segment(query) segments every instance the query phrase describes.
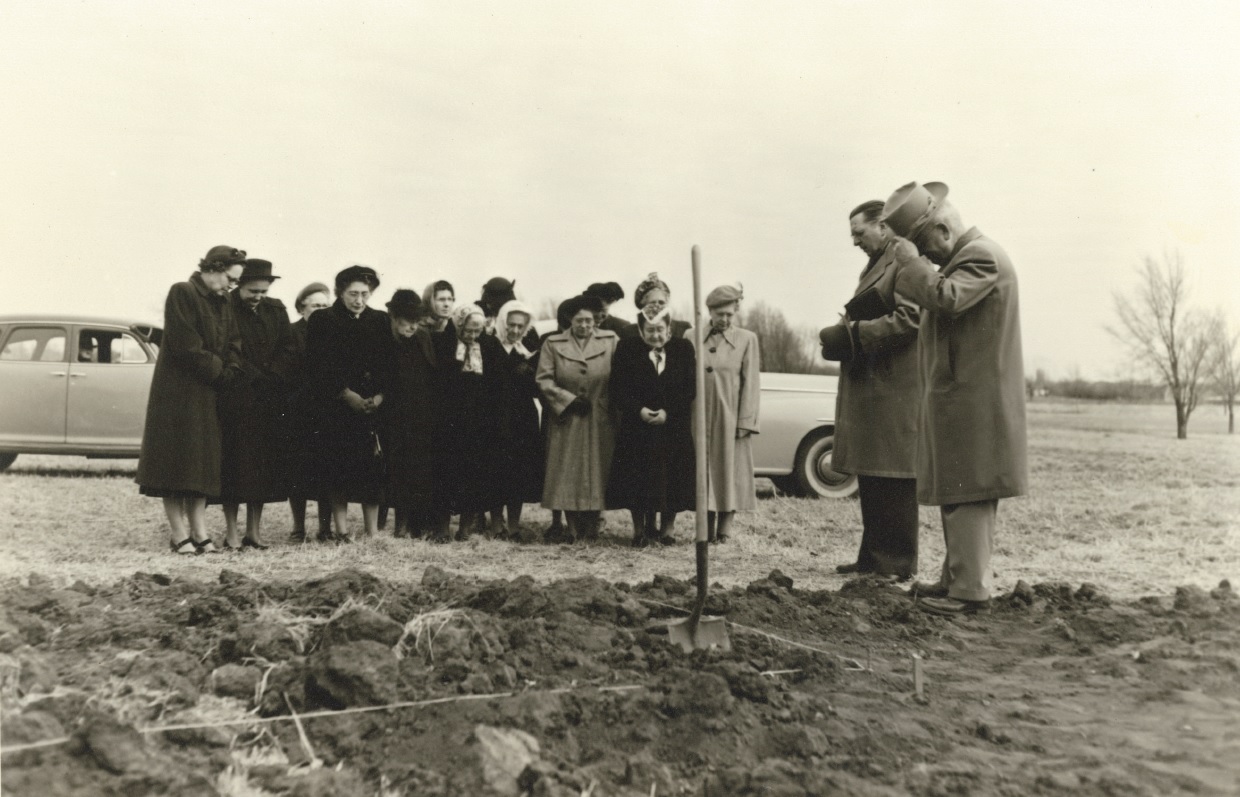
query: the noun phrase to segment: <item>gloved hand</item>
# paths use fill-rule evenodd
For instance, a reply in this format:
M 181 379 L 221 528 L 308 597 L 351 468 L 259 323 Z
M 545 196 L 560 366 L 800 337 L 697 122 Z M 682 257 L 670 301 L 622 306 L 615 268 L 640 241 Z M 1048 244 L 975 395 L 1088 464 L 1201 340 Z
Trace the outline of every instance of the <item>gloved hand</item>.
M 572 401 L 565 409 L 565 414 L 575 414 L 584 417 L 590 414 L 591 408 L 591 403 L 584 398 L 579 396 Z
M 830 361 L 846 361 L 852 359 L 855 355 L 855 346 L 850 326 L 842 323 L 827 327 L 821 330 L 819 334 L 823 358 Z

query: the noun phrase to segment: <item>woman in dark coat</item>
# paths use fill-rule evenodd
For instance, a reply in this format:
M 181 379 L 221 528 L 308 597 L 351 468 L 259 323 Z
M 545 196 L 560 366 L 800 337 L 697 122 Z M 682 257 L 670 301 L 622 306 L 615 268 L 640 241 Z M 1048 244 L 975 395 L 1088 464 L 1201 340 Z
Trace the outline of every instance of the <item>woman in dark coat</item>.
M 335 279 L 336 302 L 329 308 L 312 314 L 308 326 L 307 354 L 312 390 L 319 407 L 320 419 L 316 458 L 320 485 L 331 497 L 336 540 L 345 543 L 354 541 L 347 527 L 347 507 L 350 502 L 362 503 L 366 537 L 375 534 L 385 479 L 382 450 L 377 431 L 377 414 L 390 380 L 388 351 L 391 332 L 387 314 L 367 307 L 372 291 L 380 284 L 376 272 L 368 266 L 354 265 L 340 272 Z
M 316 311 L 330 307 L 331 302 L 328 285 L 314 282 L 302 289 L 295 301 L 295 309 L 302 318 L 290 325 L 294 356 L 289 394 L 282 426 L 285 435 L 284 450 L 287 471 L 290 477 L 289 490 L 289 503 L 294 527 L 289 539 L 294 542 L 305 542 L 308 538 L 305 524 L 307 500 L 313 498 L 318 503 L 319 541 L 327 542 L 331 536 L 331 500 L 317 488 L 317 475 L 314 462 L 315 440 L 319 426 L 315 417 L 316 404 L 311 393 L 306 351 L 308 319 Z
M 660 279 L 657 272 L 651 272 L 637 287 L 634 292 L 634 301 L 640 313 L 647 308 L 657 313 L 668 307 L 670 300 L 670 289 L 666 282 Z M 679 320 L 671 320 L 670 335 L 676 338 L 685 338 L 691 326 L 688 322 Z M 634 324 L 621 329 L 618 334 L 624 337 L 640 337 L 638 326 Z
M 614 458 L 609 478 L 607 495 L 608 507 L 630 509 L 634 530 L 633 545 L 641 547 L 653 541 L 671 545 L 676 513 L 695 507 L 695 458 L 691 424 L 691 407 L 696 393 L 694 347 L 687 339 L 671 337 L 671 320 L 667 309 L 657 312 L 647 309 L 638 315 L 640 338 L 624 337 L 617 346 L 612 363 L 610 393 L 619 421 Z M 656 511 L 661 517 L 656 525 Z
M 261 530 L 264 504 L 282 502 L 288 497 L 289 482 L 282 424 L 289 382 L 295 362 L 296 352 L 285 305 L 268 293 L 277 276 L 272 273 L 272 264 L 267 260 L 249 259 L 229 300 L 230 309 L 241 336 L 243 380 L 220 393 L 218 403 L 222 432 L 221 498 L 226 524 L 225 550 L 266 549 Z M 246 503 L 245 535 L 240 537 L 238 517 L 240 503 Z
M 501 306 L 496 319 L 496 336 L 504 350 L 506 367 L 502 407 L 506 434 L 499 453 L 501 500 L 507 511 L 507 527 L 501 514 L 492 514 L 492 535 L 519 537 L 519 526 L 524 503 L 536 503 L 541 500 L 545 462 L 543 439 L 539 426 L 539 412 L 534 400 L 541 395 L 535 380 L 539 348 L 529 350 L 527 333 L 532 324 L 533 311 L 519 300 L 512 300 Z
M 221 434 L 216 405 L 218 389 L 236 381 L 240 375 L 240 344 L 227 302 L 229 287 L 235 285 L 243 269 L 246 252 L 227 246 L 212 247 L 188 281 L 172 285 L 165 302 L 163 339 L 152 379 L 136 480 L 142 494 L 162 498 L 171 531 L 171 548 L 180 555 L 216 551 L 204 525 L 206 500 L 220 493 Z
M 484 334 L 486 319 L 481 308 L 471 303 L 458 307 L 448 328 L 453 334 L 439 333 L 435 339 L 437 370 L 436 431 L 437 478 L 436 482 L 437 537 L 447 537 L 449 514 L 460 513 L 460 520 L 456 539 L 466 539 L 473 524 L 487 511 L 498 513 L 497 507 L 502 505 L 497 454 L 502 444 L 502 402 L 505 365 L 503 350 L 495 336 Z
M 399 289 L 387 305 L 390 322 L 389 350 L 392 380 L 380 414 L 380 428 L 387 461 L 387 484 L 386 503 L 395 508 L 395 537 L 419 537 L 431 529 L 433 522 L 434 438 L 435 356 L 430 332 L 420 323 L 426 310 L 417 294 L 413 290 Z

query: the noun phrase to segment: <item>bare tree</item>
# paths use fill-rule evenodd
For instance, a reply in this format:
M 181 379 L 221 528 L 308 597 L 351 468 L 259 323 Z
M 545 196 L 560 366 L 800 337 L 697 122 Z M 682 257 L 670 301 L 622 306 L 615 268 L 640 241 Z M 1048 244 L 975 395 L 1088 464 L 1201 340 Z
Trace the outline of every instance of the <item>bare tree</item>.
M 814 336 L 809 329 L 799 330 L 792 327 L 779 309 L 758 301 L 743 312 L 741 326 L 757 334 L 759 339 L 761 370 L 765 372 L 784 373 L 815 373 L 815 357 L 816 349 L 813 345 Z
M 1138 270 L 1139 282 L 1132 296 L 1117 292 L 1112 296 L 1120 325 L 1107 328 L 1108 332 L 1127 347 L 1137 362 L 1156 374 L 1167 386 L 1175 406 L 1178 439 L 1186 439 L 1189 419 L 1199 400 L 1211 346 L 1208 322 L 1187 309 L 1188 287 L 1182 255 L 1176 253 L 1164 253 L 1161 264 L 1148 256 Z
M 1237 394 L 1240 390 L 1240 330 L 1233 331 L 1225 316 L 1220 311 L 1211 322 L 1211 334 L 1213 345 L 1208 364 L 1210 377 L 1220 394 L 1228 419 L 1228 434 L 1234 434 L 1235 408 Z

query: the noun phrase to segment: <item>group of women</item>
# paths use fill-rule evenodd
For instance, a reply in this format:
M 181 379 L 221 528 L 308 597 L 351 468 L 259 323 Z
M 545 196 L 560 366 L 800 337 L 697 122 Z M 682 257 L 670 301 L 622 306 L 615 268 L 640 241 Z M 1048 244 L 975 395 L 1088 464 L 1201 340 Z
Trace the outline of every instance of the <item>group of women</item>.
M 305 540 L 305 499 L 320 500 L 320 539 L 328 535 L 326 506 L 331 506 L 330 539 L 353 542 L 346 517 L 349 502 L 362 505 L 363 536 L 377 533 L 381 505 L 395 509 L 395 536 L 460 539 L 479 529 L 492 536 L 518 538 L 523 505 L 536 502 L 554 511 L 546 540 L 567 542 L 598 537 L 602 510 L 630 510 L 634 544 L 671 543 L 676 514 L 694 508 L 696 474 L 691 416 L 697 356 L 704 358 L 710 539 L 727 540 L 735 512 L 755 505 L 750 435 L 758 432 L 759 353 L 756 335 L 735 325 L 742 297 L 740 286 L 721 285 L 706 297 L 712 323 L 699 352 L 684 321 L 671 319 L 668 286 L 653 273 L 635 289 L 636 323 L 623 322 L 609 311 L 624 292 L 616 283 L 597 284 L 558 305 L 556 330 L 539 337 L 532 308 L 516 299 L 512 282 L 498 278 L 485 283 L 480 301 L 458 304 L 452 284 L 434 281 L 422 295 L 400 288 L 382 311 L 368 306 L 380 279 L 373 269 L 361 265 L 346 268 L 335 277 L 333 302 L 324 285 L 310 284 L 296 299 L 303 320 L 289 326 L 300 358 L 283 404 L 288 490 L 293 503 L 294 534 Z M 246 352 L 227 298 L 245 266 L 245 251 L 215 246 L 188 281 L 172 286 L 165 309 L 165 332 L 154 376 L 137 482 L 144 494 L 163 498 L 175 553 L 187 554 L 216 550 L 205 526 L 205 503 L 220 493 L 221 428 L 215 405 L 243 375 Z

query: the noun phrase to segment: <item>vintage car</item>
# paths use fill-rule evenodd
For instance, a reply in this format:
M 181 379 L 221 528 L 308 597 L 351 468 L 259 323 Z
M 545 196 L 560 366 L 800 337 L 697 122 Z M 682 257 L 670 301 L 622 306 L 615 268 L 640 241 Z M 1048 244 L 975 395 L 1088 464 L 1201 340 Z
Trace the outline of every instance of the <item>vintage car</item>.
M 124 319 L 35 315 L 0 316 L 0 471 L 8 467 L 20 453 L 85 455 L 100 458 L 131 458 L 139 455 L 148 394 L 162 332 L 158 326 Z M 855 477 L 831 470 L 837 377 L 822 375 L 763 373 L 762 378 L 761 433 L 754 438 L 755 475 L 768 477 L 781 492 L 801 496 L 848 497 L 858 489 Z
M 0 471 L 9 466 L 19 453 L 66 454 L 108 458 L 131 458 L 139 455 L 148 396 L 162 330 L 152 324 L 112 318 L 53 315 L 0 315 Z

